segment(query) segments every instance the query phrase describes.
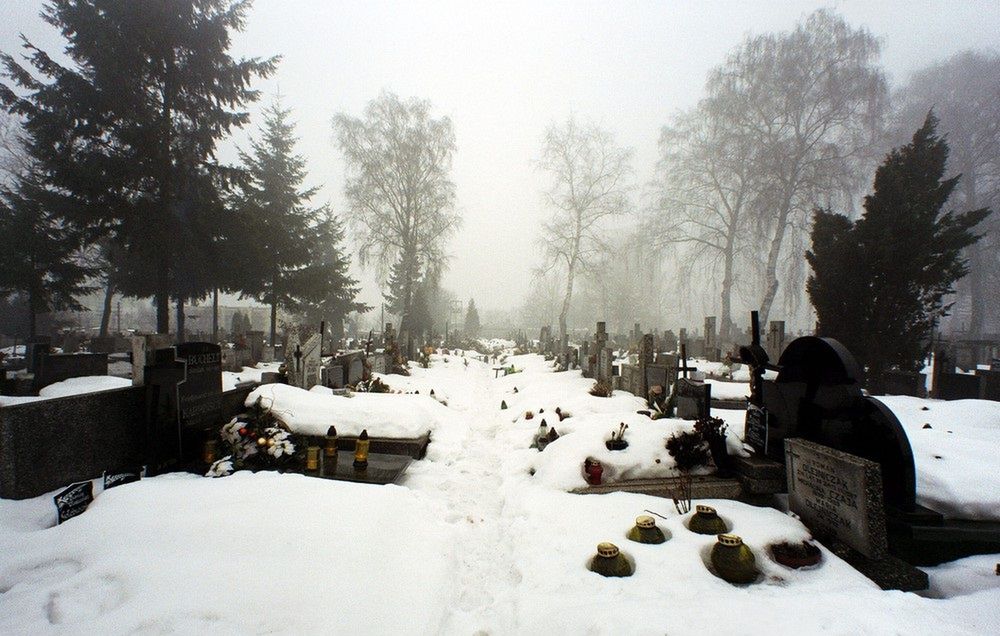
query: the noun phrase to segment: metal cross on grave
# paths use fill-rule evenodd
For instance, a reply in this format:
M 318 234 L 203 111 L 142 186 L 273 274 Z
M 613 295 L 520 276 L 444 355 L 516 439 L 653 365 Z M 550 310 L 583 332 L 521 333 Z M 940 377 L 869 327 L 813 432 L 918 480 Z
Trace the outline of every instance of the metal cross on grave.
M 301 371 L 301 359 L 303 356 L 300 345 L 297 344 L 294 354 L 296 371 Z
M 689 367 L 687 363 L 686 350 L 686 346 L 683 342 L 680 346 L 680 353 L 681 363 L 679 367 L 678 366 L 678 371 L 683 374 L 683 378 L 687 379 L 689 371 L 693 372 L 699 370 L 695 367 Z
M 751 323 L 752 341 L 750 347 L 740 347 L 740 361 L 748 365 L 751 371 L 750 376 L 750 403 L 759 407 L 763 407 L 762 385 L 764 372 L 769 368 L 778 369 L 769 363 L 769 358 L 765 350 L 760 343 L 760 327 L 758 311 L 751 311 Z

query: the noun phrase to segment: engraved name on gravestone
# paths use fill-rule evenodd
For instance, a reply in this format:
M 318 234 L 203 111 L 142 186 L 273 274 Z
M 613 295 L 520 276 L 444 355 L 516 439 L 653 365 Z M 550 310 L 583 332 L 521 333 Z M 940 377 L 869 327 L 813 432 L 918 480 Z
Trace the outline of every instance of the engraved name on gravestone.
M 748 444 L 757 452 L 763 454 L 767 454 L 768 448 L 768 413 L 766 408 L 760 407 L 753 404 L 748 404 L 745 420 L 744 438 L 744 442 Z
M 93 485 L 91 481 L 75 482 L 52 498 L 57 508 L 57 523 L 60 524 L 71 518 L 82 514 L 93 500 Z
M 685 378 L 679 378 L 676 383 L 676 415 L 679 419 L 694 420 L 708 417 L 710 413 L 711 385 L 706 383 Z
M 320 383 L 321 351 L 321 339 L 320 334 L 314 334 L 301 346 L 302 358 L 302 383 L 299 387 L 307 390 Z
M 185 361 L 185 380 L 178 385 L 178 396 L 181 424 L 186 427 L 206 428 L 218 424 L 221 417 L 222 395 L 221 370 L 221 349 L 219 345 L 205 342 L 191 342 L 176 345 L 177 359 Z
M 877 463 L 802 439 L 785 439 L 787 480 L 790 510 L 799 516 L 807 527 L 816 534 L 832 536 L 871 559 L 884 559 L 888 554 L 888 549 L 881 469 Z
M 141 480 L 143 473 L 143 468 L 136 466 L 116 469 L 111 471 L 105 471 L 103 475 L 103 487 L 106 491 L 111 488 Z

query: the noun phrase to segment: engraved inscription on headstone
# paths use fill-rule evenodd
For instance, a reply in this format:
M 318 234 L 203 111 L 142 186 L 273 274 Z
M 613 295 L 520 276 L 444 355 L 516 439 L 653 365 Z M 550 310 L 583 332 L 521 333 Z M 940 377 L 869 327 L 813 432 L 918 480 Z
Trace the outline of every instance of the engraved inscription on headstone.
M 82 514 L 93 500 L 93 485 L 91 481 L 75 482 L 52 498 L 58 511 L 57 523 L 60 524 L 71 518 Z
M 302 371 L 300 388 L 307 390 L 320 383 L 321 349 L 321 339 L 320 334 L 314 334 L 301 346 L 302 360 L 301 358 Z
M 178 395 L 181 423 L 185 427 L 207 428 L 219 423 L 221 416 L 221 348 L 216 344 L 204 342 L 191 342 L 176 345 L 177 359 L 185 361 L 185 380 L 178 385 Z
M 138 481 L 142 478 L 143 468 L 136 466 L 116 469 L 111 471 L 105 471 L 103 475 L 103 489 L 107 490 L 114 487 Z
M 758 453 L 766 454 L 768 450 L 768 413 L 766 408 L 759 407 L 753 404 L 749 404 L 747 409 L 745 422 L 744 437 L 744 442 L 748 444 Z
M 789 509 L 800 517 L 805 525 L 816 534 L 834 537 L 871 559 L 884 559 L 888 554 L 885 512 L 883 500 L 881 469 L 877 463 L 802 439 L 794 438 L 785 440 Z

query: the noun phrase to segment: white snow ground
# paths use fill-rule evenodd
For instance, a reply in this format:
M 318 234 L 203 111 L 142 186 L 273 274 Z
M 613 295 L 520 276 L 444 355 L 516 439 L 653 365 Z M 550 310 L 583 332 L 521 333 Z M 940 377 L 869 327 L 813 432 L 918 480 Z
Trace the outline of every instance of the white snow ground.
M 631 419 L 641 402 L 625 393 L 606 399 L 586 395 L 591 382 L 572 372 L 554 374 L 538 355 L 510 358 L 522 372 L 495 380 L 489 364 L 435 356 L 430 370 L 414 368 L 412 377 L 384 376 L 395 389 L 420 390 L 420 396 L 383 396 L 399 400 L 398 415 L 404 419 L 411 408 L 407 398 L 425 398 L 430 389 L 447 402 L 448 422 L 435 428 L 427 460 L 414 462 L 401 486 L 373 487 L 290 475 L 241 473 L 217 480 L 179 474 L 147 479 L 100 494 L 87 512 L 55 528 L 51 498 L 0 502 L 0 634 L 154 633 L 519 634 L 661 634 L 666 633 L 759 634 L 991 634 L 1000 633 L 1000 578 L 992 574 L 999 556 L 974 557 L 931 570 L 932 589 L 924 596 L 881 590 L 827 551 L 820 566 L 796 572 L 773 563 L 763 550 L 769 542 L 804 539 L 807 530 L 796 520 L 776 511 L 725 501 L 709 501 L 755 551 L 762 574 L 758 583 L 739 588 L 714 577 L 703 565 L 714 538 L 689 533 L 669 500 L 633 494 L 575 496 L 564 491 L 578 483 L 579 453 L 607 453 L 600 440 L 621 421 L 630 421 L 630 447 L 611 463 L 617 469 L 652 454 L 645 437 L 660 446 L 668 428 L 685 424 Z M 608 580 L 585 570 L 598 541 L 614 540 L 637 563 L 634 577 Z M 649 509 L 668 517 L 658 522 L 671 538 L 661 546 L 634 545 L 623 537 L 636 516 Z M 557 405 L 573 415 L 555 426 L 564 435 L 542 453 L 527 448 L 540 418 L 553 413 Z M 979 456 L 996 473 L 1000 460 Z

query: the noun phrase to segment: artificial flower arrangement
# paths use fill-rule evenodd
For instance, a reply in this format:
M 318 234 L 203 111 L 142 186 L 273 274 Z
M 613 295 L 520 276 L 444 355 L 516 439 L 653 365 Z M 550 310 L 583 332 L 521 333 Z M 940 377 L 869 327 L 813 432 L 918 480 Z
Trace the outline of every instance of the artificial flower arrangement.
M 238 470 L 283 470 L 301 466 L 305 446 L 274 414 L 269 407 L 264 406 L 260 397 L 244 414 L 235 418 L 220 429 L 223 457 L 212 464 L 206 476 L 217 477 L 226 476 Z

